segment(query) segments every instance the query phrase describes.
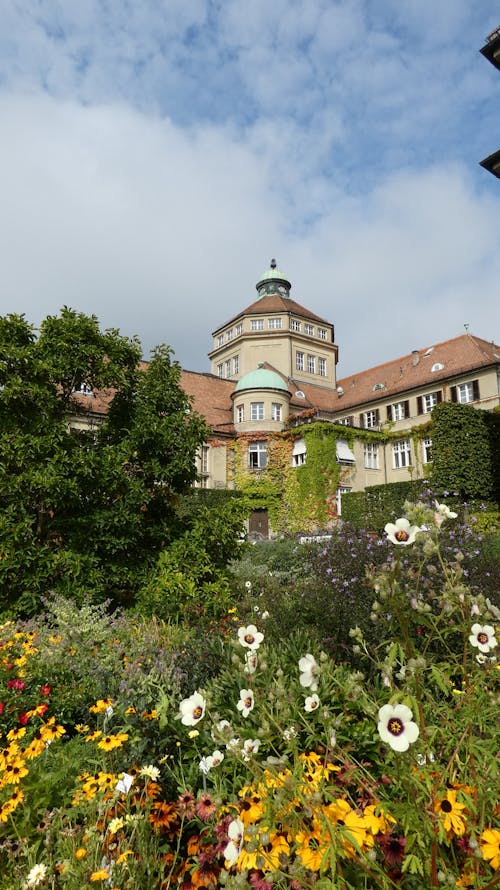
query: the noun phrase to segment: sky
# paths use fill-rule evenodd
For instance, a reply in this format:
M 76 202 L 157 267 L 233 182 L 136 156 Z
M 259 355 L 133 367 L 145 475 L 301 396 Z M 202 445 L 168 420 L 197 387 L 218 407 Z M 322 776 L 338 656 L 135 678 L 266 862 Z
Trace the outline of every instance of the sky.
M 338 376 L 342 377 L 465 333 L 500 342 L 500 181 L 479 166 L 479 161 L 500 148 L 500 74 L 479 52 L 488 34 L 500 25 L 499 0 L 261 0 L 9 0 L 0 0 L 0 178 L 0 314 L 23 313 L 35 327 L 65 306 L 99 317 L 100 325 L 140 339 L 145 357 L 159 343 L 168 343 L 184 369 L 208 372 L 212 332 L 256 299 L 255 285 L 274 257 L 292 283 L 291 297 L 334 325 L 339 351 Z

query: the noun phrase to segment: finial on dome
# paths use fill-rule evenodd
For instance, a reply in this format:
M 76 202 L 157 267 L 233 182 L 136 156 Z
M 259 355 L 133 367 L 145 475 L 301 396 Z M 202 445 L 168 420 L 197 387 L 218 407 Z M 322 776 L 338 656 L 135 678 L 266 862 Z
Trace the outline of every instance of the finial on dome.
M 275 258 L 272 258 L 270 264 L 270 268 L 274 269 L 277 267 L 277 263 Z

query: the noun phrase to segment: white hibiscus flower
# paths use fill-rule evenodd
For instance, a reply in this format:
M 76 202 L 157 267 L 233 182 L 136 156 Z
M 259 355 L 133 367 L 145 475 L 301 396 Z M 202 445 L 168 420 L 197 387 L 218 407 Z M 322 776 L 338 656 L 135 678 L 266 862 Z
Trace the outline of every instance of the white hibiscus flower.
M 190 726 L 196 725 L 203 717 L 205 713 L 206 703 L 205 698 L 197 691 L 188 698 L 183 700 L 180 704 L 178 717 L 180 718 L 183 725 Z
M 260 739 L 247 739 L 244 741 L 242 755 L 243 753 L 243 758 L 247 763 L 251 758 L 251 756 L 257 753 L 259 749 L 260 745 Z
M 393 750 L 400 752 L 406 751 L 411 743 L 415 742 L 419 735 L 419 728 L 416 723 L 412 721 L 412 711 L 406 705 L 402 704 L 393 705 L 387 704 L 379 708 L 378 719 L 378 731 L 382 740 L 390 745 Z
M 240 692 L 240 699 L 237 704 L 237 709 L 241 711 L 243 717 L 246 718 L 253 709 L 254 705 L 254 692 L 250 689 L 241 689 Z
M 258 631 L 256 626 L 252 624 L 238 629 L 238 640 L 241 645 L 252 650 L 258 649 L 264 638 L 264 634 L 262 632 Z
M 320 672 L 320 668 L 312 654 L 308 653 L 299 659 L 298 665 L 301 672 L 299 679 L 301 686 L 305 688 L 310 688 L 313 693 L 317 690 L 317 683 Z
M 224 850 L 224 856 L 227 862 L 230 866 L 234 865 L 239 857 L 242 848 L 244 837 L 244 823 L 239 819 L 235 819 L 228 825 L 228 832 L 229 842 Z
M 251 650 L 245 653 L 245 665 L 243 669 L 245 674 L 252 674 L 256 672 L 258 661 L 258 657 L 255 651 Z
M 304 709 L 307 712 L 311 712 L 317 710 L 320 704 L 319 696 L 314 692 L 312 695 L 305 698 Z
M 452 519 L 456 518 L 458 514 L 450 510 L 446 504 L 440 504 L 436 501 L 434 501 L 435 507 L 435 519 L 438 525 L 439 525 L 443 522 L 444 518 Z
M 416 535 L 421 529 L 417 526 L 412 526 L 409 521 L 409 520 L 404 517 L 396 520 L 396 523 L 387 523 L 385 526 L 385 531 L 389 539 L 393 544 L 407 546 L 415 541 Z
M 487 653 L 498 645 L 495 635 L 495 629 L 489 625 L 481 625 L 476 623 L 471 626 L 471 634 L 469 637 L 469 641 L 473 647 L 477 647 L 481 653 Z

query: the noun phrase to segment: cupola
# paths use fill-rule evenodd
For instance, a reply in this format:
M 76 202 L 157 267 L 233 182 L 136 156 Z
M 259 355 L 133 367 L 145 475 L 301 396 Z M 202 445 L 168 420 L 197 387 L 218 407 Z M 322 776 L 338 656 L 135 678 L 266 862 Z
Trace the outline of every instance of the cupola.
M 271 259 L 269 270 L 267 269 L 255 286 L 260 297 L 277 294 L 285 298 L 290 296 L 291 283 L 288 280 L 283 272 L 277 268 L 276 259 Z

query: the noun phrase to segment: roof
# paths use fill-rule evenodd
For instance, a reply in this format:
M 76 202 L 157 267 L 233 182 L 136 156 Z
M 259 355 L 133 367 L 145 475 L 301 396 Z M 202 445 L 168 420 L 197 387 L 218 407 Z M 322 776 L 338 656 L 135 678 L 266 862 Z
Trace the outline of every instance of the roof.
M 331 410 L 338 412 L 354 406 L 385 399 L 389 396 L 426 386 L 438 386 L 442 381 L 457 377 L 466 373 L 500 363 L 500 346 L 467 333 L 452 339 L 413 352 L 405 356 L 338 380 L 337 387 L 341 387 L 343 394 L 333 393 Z M 431 370 L 435 365 L 443 365 L 441 369 Z
M 256 300 L 243 310 L 229 320 L 218 327 L 212 334 L 213 337 L 222 329 L 232 324 L 237 320 L 246 315 L 258 315 L 266 313 L 276 313 L 283 312 L 300 316 L 328 326 L 332 326 L 332 323 L 315 314 L 289 297 L 284 297 L 278 294 L 269 294 Z
M 281 375 L 268 367 L 262 366 L 242 376 L 238 381 L 235 388 L 235 392 L 251 389 L 276 389 L 288 391 L 286 383 Z
M 231 394 L 234 388 L 234 381 L 220 378 L 210 373 L 201 373 L 182 370 L 180 384 L 185 393 L 193 398 L 193 408 L 204 417 L 211 430 L 222 433 L 223 432 L 233 433 L 234 429 L 232 417 L 232 411 Z

